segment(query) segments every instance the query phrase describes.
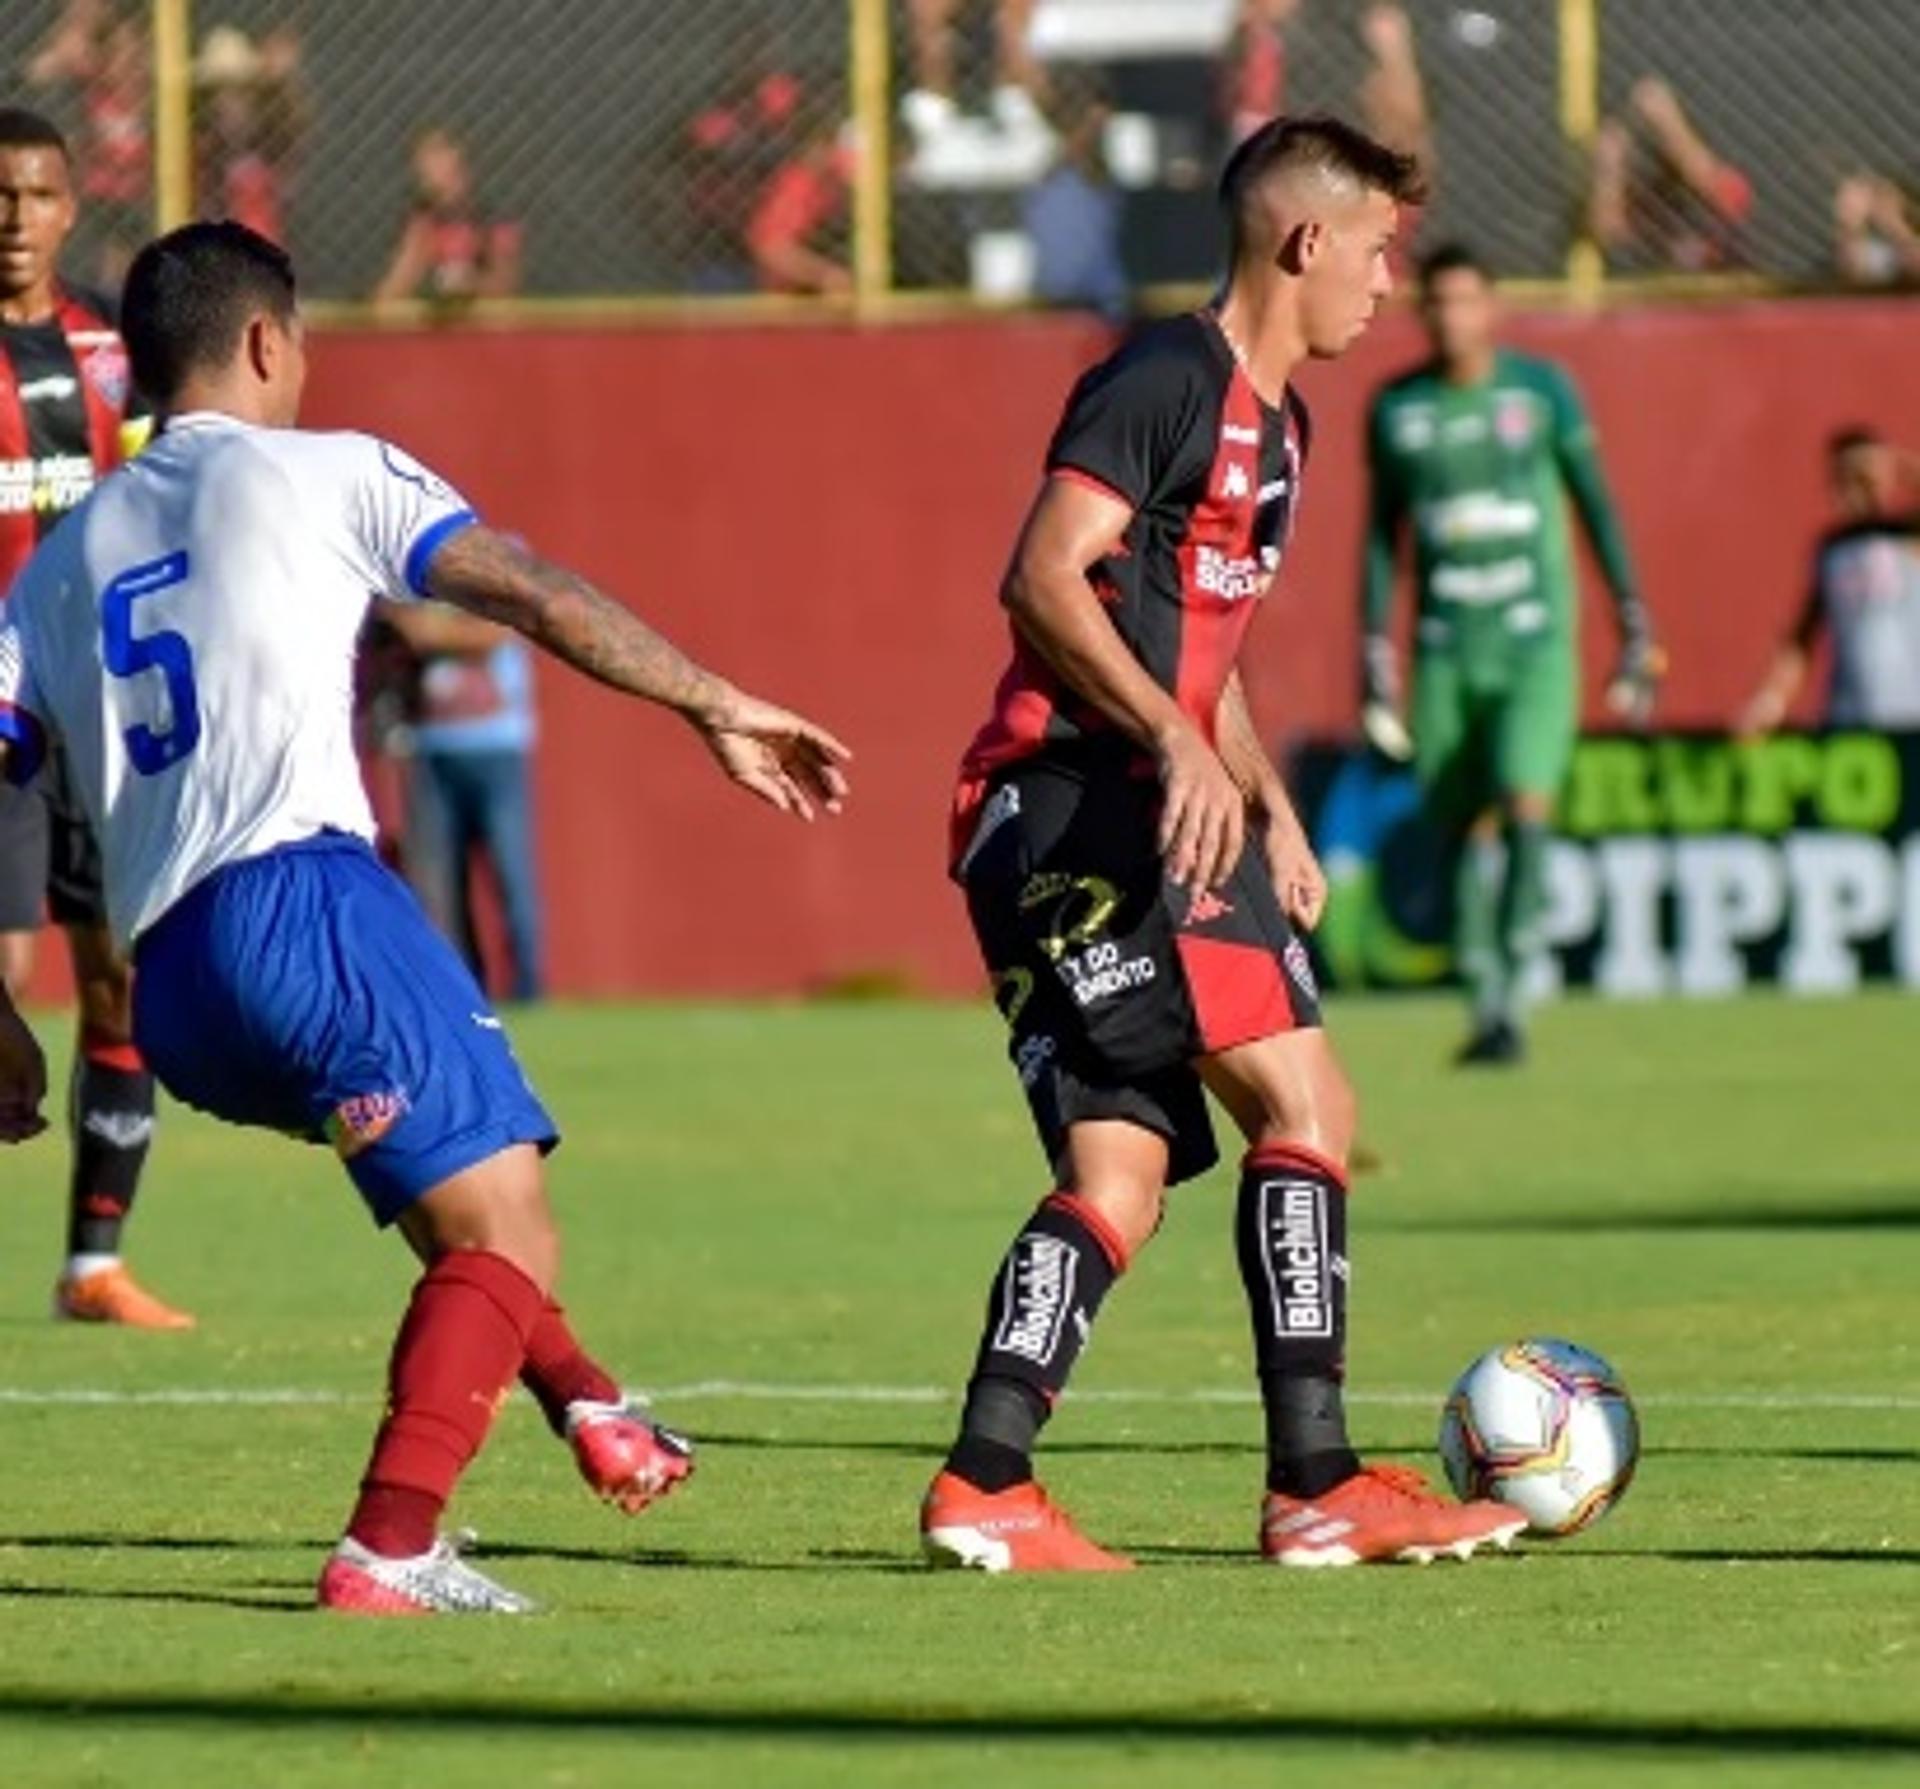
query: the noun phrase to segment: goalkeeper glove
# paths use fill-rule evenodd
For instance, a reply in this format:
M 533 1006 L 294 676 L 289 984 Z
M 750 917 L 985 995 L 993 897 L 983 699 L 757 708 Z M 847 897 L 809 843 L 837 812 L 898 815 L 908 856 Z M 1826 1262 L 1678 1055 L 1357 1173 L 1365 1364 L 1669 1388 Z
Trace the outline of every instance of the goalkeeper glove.
M 1667 653 L 1645 633 L 1633 632 L 1623 643 L 1616 669 L 1607 689 L 1607 701 L 1613 711 L 1637 727 L 1646 727 L 1651 721 L 1660 682 L 1668 671 Z

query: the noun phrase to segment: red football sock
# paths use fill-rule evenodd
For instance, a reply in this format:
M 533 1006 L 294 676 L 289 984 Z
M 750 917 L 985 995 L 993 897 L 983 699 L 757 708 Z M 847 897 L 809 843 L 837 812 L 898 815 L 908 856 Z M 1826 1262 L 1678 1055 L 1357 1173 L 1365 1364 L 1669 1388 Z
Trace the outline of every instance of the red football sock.
M 582 1348 L 558 1304 L 549 1300 L 539 1315 L 528 1338 L 520 1380 L 537 1401 L 555 1433 L 564 1434 L 566 1406 L 577 1400 L 613 1403 L 621 1400 L 621 1387 Z
M 424 1553 L 433 1543 L 438 1519 L 460 1474 L 478 1450 L 525 1357 L 528 1338 L 546 1301 L 540 1288 L 504 1256 L 463 1249 L 439 1257 L 417 1283 L 391 1355 L 388 1412 L 379 1430 L 347 1533 L 376 1553 L 396 1558 Z

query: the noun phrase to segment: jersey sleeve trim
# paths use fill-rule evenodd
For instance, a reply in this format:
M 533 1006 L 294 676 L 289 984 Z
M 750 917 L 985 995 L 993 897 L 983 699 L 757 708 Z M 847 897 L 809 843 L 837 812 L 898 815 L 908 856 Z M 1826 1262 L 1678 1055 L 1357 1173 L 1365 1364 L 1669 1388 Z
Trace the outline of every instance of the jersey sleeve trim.
M 16 787 L 25 786 L 36 775 L 45 759 L 47 742 L 44 726 L 31 712 L 11 702 L 0 701 L 0 740 L 8 744 L 4 772 L 5 780 Z
M 418 598 L 427 599 L 428 593 L 425 581 L 432 557 L 446 540 L 454 534 L 478 522 L 477 513 L 470 509 L 463 509 L 441 517 L 416 536 L 408 550 L 404 565 L 404 576 L 408 587 Z
M 1105 479 L 1071 464 L 1052 464 L 1047 469 L 1049 478 L 1057 479 L 1076 484 L 1119 503 L 1131 513 L 1139 506 L 1134 500 Z

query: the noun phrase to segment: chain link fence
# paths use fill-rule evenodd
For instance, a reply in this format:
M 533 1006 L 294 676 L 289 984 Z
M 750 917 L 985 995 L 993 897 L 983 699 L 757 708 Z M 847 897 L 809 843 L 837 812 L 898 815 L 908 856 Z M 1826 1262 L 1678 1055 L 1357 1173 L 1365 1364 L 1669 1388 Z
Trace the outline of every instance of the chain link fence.
M 1911 0 L 1027 0 L 580 0 L 532 9 L 522 0 L 192 0 L 180 94 L 192 173 L 164 205 L 154 183 L 155 47 L 163 14 L 184 15 L 187 0 L 7 0 L 0 17 L 6 99 L 48 110 L 73 136 L 85 209 L 72 257 L 76 273 L 112 282 L 159 211 L 236 215 L 289 242 L 316 297 L 460 309 L 476 299 L 620 296 L 710 300 L 768 292 L 836 300 L 928 293 L 1128 311 L 1144 289 L 1197 286 L 1216 272 L 1212 174 L 1241 131 L 1277 110 L 1336 109 L 1428 160 L 1434 184 L 1420 239 L 1466 238 L 1508 276 L 1562 280 L 1590 239 L 1608 276 L 1750 273 L 1809 284 L 1920 281 L 1909 194 L 1920 175 L 1911 111 L 1920 83 L 1920 8 Z

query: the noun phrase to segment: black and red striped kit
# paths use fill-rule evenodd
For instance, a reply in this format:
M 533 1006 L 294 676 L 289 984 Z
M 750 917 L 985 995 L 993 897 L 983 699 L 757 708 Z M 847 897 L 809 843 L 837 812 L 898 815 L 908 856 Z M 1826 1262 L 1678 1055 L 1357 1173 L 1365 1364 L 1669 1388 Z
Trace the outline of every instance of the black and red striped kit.
M 37 545 L 123 458 L 126 423 L 133 408 L 127 356 L 107 302 L 62 287 L 52 316 L 30 324 L 0 324 L 0 592 L 10 585 Z M 34 787 L 0 789 L 0 931 L 32 929 L 40 924 L 43 898 L 55 922 L 91 925 L 105 924 L 97 848 L 64 776 L 57 754 Z
M 1070 1123 L 1101 1117 L 1127 1117 L 1168 1138 L 1174 1182 L 1205 1170 L 1216 1154 L 1194 1063 L 1211 1052 L 1319 1021 L 1308 955 L 1280 909 L 1259 842 L 1253 840 L 1225 888 L 1197 893 L 1166 881 L 1157 850 L 1159 791 L 1151 759 L 1068 688 L 1016 632 L 1012 660 L 963 762 L 953 816 L 953 856 L 1044 1146 L 1057 1161 Z M 1211 742 L 1219 706 L 1257 606 L 1279 573 L 1298 505 L 1310 438 L 1306 409 L 1291 391 L 1277 408 L 1260 399 L 1209 311 L 1153 325 L 1079 380 L 1047 454 L 1047 474 L 1108 492 L 1130 513 L 1124 530 L 1088 575 L 1124 643 Z

